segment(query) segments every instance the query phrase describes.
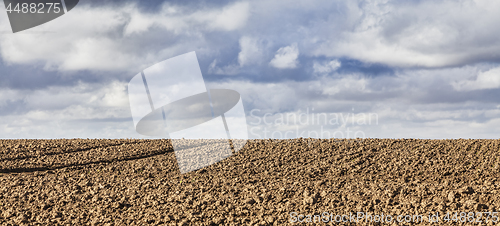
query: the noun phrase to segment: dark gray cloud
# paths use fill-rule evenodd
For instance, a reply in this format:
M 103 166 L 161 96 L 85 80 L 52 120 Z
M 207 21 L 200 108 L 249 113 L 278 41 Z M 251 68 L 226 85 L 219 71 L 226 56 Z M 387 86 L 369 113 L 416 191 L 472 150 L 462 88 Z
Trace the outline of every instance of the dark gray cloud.
M 4 88 L 24 90 L 32 90 L 45 89 L 52 86 L 62 86 L 71 87 L 76 85 L 80 82 L 95 84 L 99 84 L 108 83 L 114 81 L 123 81 L 121 82 L 129 81 L 133 76 L 133 74 L 129 73 L 89 71 L 85 70 L 81 71 L 62 72 L 58 71 L 48 71 L 43 68 L 43 66 L 37 65 L 6 65 L 0 62 L 0 71 L 2 71 L 2 78 L 0 81 L 0 88 Z

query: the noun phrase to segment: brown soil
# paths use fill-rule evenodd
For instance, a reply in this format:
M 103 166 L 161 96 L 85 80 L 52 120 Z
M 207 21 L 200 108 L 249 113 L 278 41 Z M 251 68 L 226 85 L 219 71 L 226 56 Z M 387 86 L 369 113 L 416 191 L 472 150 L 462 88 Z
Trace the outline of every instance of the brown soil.
M 179 225 L 256 225 L 274 225 L 293 224 L 294 216 L 305 215 L 300 218 L 307 221 L 307 215 L 320 215 L 327 211 L 334 221 L 336 215 L 363 212 L 367 215 L 392 215 L 393 224 L 362 221 L 362 225 L 414 225 L 414 223 L 396 223 L 396 215 L 427 215 L 439 211 L 440 225 L 449 225 L 443 219 L 446 212 L 498 212 L 500 208 L 500 140 L 462 140 L 370 139 L 336 139 L 252 140 L 238 153 L 206 168 L 185 174 L 180 174 L 170 140 L 105 140 L 71 139 L 67 140 L 0 140 L 0 224 L 5 225 L 55 225 L 133 225 L 156 224 Z M 496 225 L 491 218 L 487 224 L 485 214 L 477 225 Z

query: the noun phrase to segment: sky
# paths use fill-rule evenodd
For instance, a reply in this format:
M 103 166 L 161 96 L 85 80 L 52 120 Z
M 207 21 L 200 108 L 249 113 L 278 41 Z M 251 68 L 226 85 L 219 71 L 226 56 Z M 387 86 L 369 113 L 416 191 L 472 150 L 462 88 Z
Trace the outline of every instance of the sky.
M 481 138 L 496 139 L 500 133 L 500 31 L 500 2 L 492 0 L 452 0 L 422 1 L 359 0 L 347 1 L 319 0 L 188 1 L 80 0 L 79 4 L 65 15 L 31 29 L 13 33 L 5 9 L 0 11 L 0 138 L 150 138 L 135 132 L 127 90 L 128 83 L 136 74 L 154 64 L 195 50 L 207 87 L 232 89 L 241 93 L 250 138 L 334 137 L 339 138 L 425 138 L 436 139 Z

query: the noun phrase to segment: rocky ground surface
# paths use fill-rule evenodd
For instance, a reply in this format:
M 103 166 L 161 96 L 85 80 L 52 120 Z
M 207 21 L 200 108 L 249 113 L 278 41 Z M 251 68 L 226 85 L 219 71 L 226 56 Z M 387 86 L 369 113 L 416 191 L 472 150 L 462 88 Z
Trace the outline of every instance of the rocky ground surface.
M 181 175 L 170 140 L 108 140 L 67 139 L 63 140 L 0 140 L 0 225 L 199 225 L 271 225 L 298 224 L 292 221 L 330 221 L 324 224 L 338 224 L 335 220 L 357 220 L 347 215 L 359 212 L 372 216 L 372 220 L 363 217 L 356 225 L 429 225 L 428 215 L 439 213 L 439 222 L 430 225 L 497 225 L 499 214 L 493 214 L 486 220 L 488 212 L 500 212 L 500 140 L 340 139 L 251 140 L 237 153 L 217 163 L 196 171 Z M 423 215 L 423 222 L 397 223 L 397 216 L 412 216 Z M 383 215 L 393 217 L 392 223 L 375 221 Z M 447 212 L 451 213 L 447 222 L 444 218 Z M 354 225 L 354 221 L 341 224 Z

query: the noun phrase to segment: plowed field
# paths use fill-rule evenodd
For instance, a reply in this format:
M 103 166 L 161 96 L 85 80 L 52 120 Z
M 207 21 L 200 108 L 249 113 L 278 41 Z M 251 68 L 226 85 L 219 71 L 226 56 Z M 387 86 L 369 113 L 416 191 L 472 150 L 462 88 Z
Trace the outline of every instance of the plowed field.
M 428 215 L 439 214 L 439 222 L 431 225 L 448 225 L 452 223 L 468 225 L 496 225 L 500 216 L 483 212 L 500 212 L 500 140 L 341 139 L 250 140 L 239 152 L 217 163 L 196 171 L 181 175 L 170 140 L 134 140 L 128 139 L 112 140 L 65 139 L 61 140 L 0 140 L 0 225 L 143 225 L 147 224 L 160 225 L 280 225 L 311 221 L 324 224 L 367 225 L 430 225 Z M 413 216 L 423 215 L 423 222 L 397 222 L 397 216 Z M 356 219 L 351 216 L 361 213 L 373 217 Z M 461 217 L 462 212 L 473 216 Z M 393 222 L 386 222 L 389 214 Z M 449 211 L 449 221 L 444 221 Z

